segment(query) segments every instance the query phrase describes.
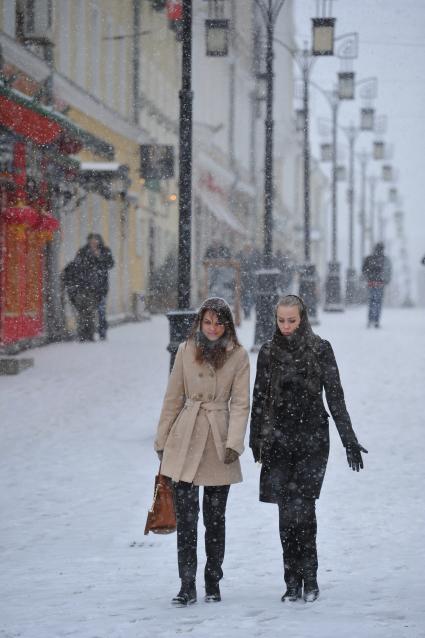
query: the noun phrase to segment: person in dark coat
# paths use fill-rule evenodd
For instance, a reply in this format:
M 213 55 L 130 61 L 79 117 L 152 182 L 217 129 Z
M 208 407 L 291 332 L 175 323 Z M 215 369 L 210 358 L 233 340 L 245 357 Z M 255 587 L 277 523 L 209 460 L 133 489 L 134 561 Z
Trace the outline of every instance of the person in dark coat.
M 384 243 L 378 242 L 375 246 L 373 253 L 365 258 L 362 267 L 362 272 L 367 282 L 369 292 L 368 301 L 368 327 L 374 326 L 379 328 L 385 286 L 391 281 L 391 263 L 384 253 Z
M 320 495 L 329 453 L 329 438 L 328 415 L 321 395 L 324 388 L 328 405 L 346 452 L 349 466 L 356 471 L 363 467 L 362 452 L 367 452 L 358 442 L 346 407 L 337 365 L 331 344 L 312 332 L 304 302 L 296 295 L 287 295 L 279 301 L 276 311 L 276 328 L 272 339 L 264 344 L 259 351 L 251 414 L 250 445 L 255 461 L 262 464 L 260 483 L 260 501 L 278 504 L 280 537 L 283 551 L 285 581 L 287 589 L 281 600 L 295 601 L 303 597 L 306 602 L 313 602 L 319 595 L 317 576 L 318 564 L 316 542 L 317 526 L 315 504 Z
M 246 244 L 240 252 L 238 253 L 237 258 L 240 264 L 240 275 L 241 297 L 242 306 L 245 319 L 249 319 L 252 307 L 255 301 L 256 273 L 258 267 L 256 251 L 252 245 Z
M 114 265 L 114 260 L 111 251 L 105 244 L 101 235 L 93 233 L 87 236 L 87 244 L 78 251 L 73 261 L 68 264 L 64 271 L 64 281 L 70 301 L 76 309 L 78 318 L 77 323 L 78 337 L 80 341 L 94 341 L 95 325 L 95 317 L 97 311 L 99 316 L 99 336 L 102 340 L 106 339 L 107 332 L 106 305 L 106 299 L 109 288 L 109 271 Z

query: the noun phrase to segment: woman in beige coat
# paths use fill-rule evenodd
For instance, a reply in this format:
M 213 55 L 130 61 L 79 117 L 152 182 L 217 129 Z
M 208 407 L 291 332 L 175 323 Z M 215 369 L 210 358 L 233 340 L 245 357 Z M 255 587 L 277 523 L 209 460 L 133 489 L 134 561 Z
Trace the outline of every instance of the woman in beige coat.
M 205 528 L 205 544 L 207 560 L 205 568 L 205 601 L 221 601 L 219 582 L 223 575 L 222 568 L 225 546 L 225 511 L 230 485 L 242 481 L 239 457 L 244 449 L 244 439 L 249 412 L 249 361 L 247 352 L 238 342 L 230 306 L 221 298 L 209 298 L 202 304 L 188 340 L 179 346 L 164 399 L 155 442 L 155 449 L 162 461 L 161 473 L 172 480 L 177 522 L 177 542 L 179 575 L 181 580 L 181 590 L 171 602 L 177 605 L 186 605 L 196 602 L 197 532 L 199 509 L 199 486 L 204 486 L 203 501 L 203 517 Z

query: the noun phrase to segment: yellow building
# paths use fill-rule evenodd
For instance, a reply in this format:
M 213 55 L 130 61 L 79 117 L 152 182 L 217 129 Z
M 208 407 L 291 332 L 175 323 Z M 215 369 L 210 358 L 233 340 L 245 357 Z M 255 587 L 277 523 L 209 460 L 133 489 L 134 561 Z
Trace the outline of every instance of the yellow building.
M 1 86 L 5 96 L 0 121 L 2 134 L 14 137 L 11 143 L 27 149 L 34 147 L 43 159 L 48 151 L 58 160 L 77 167 L 71 179 L 69 171 L 56 172 L 49 186 L 47 201 L 38 206 L 49 207 L 60 226 L 43 250 L 40 294 L 46 303 L 40 309 L 41 323 L 26 335 L 22 334 L 8 344 L 9 349 L 34 341 L 61 338 L 65 325 L 72 327 L 72 312 L 61 296 L 60 272 L 85 242 L 89 232 L 100 232 L 112 250 L 117 266 L 111 271 L 108 304 L 109 317 L 113 320 L 134 317 L 136 294 L 145 289 L 148 240 L 147 213 L 149 194 L 140 182 L 140 146 L 153 139 L 139 124 L 138 104 L 140 80 L 140 52 L 139 39 L 141 3 L 137 1 L 91 0 L 36 0 L 32 3 L 15 0 L 3 0 L 0 4 L 0 44 L 3 62 Z M 26 138 L 26 131 L 7 121 L 7 104 L 41 117 L 41 126 L 47 130 L 54 125 L 72 132 L 73 139 L 64 153 L 55 139 L 50 145 L 38 144 L 34 131 Z M 16 285 L 11 282 L 9 296 L 19 295 Z M 48 178 L 39 171 L 38 180 L 42 185 Z

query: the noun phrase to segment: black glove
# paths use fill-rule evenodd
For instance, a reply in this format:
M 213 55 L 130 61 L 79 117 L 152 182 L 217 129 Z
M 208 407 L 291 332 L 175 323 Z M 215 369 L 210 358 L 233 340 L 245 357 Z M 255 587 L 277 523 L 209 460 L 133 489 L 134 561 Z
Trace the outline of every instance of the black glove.
M 261 457 L 262 443 L 260 442 L 255 444 L 251 445 L 252 453 L 253 453 L 254 461 L 257 462 L 261 463 Z
M 230 448 L 226 448 L 224 462 L 226 465 L 235 462 L 239 457 L 239 453 L 234 450 Z
M 157 451 L 157 455 L 160 461 L 162 461 L 163 455 L 163 450 L 159 450 L 161 451 Z
M 364 467 L 361 452 L 368 453 L 368 451 L 364 448 L 357 442 L 352 442 L 347 444 L 346 448 L 346 452 L 348 464 L 352 469 L 354 471 L 358 471 Z

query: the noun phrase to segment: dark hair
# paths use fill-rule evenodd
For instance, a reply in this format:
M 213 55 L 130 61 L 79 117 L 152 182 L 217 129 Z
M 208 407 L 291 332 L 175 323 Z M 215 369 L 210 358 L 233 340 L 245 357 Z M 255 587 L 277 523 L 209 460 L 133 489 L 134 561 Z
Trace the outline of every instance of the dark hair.
M 278 308 L 282 306 L 289 307 L 297 307 L 299 311 L 301 320 L 298 332 L 303 335 L 312 335 L 313 331 L 309 320 L 307 307 L 303 299 L 295 295 L 290 294 L 285 296 L 279 300 L 276 306 L 275 312 L 276 324 L 276 330 L 279 331 L 277 324 L 277 312 Z
M 195 360 L 199 363 L 209 362 L 217 369 L 222 367 L 227 357 L 227 348 L 230 343 L 235 347 L 241 347 L 237 337 L 232 312 L 230 307 L 224 299 L 217 297 L 207 298 L 202 304 L 192 327 L 188 338 L 195 342 L 196 349 Z M 197 338 L 198 332 L 201 332 L 202 321 L 206 312 L 209 311 L 215 313 L 220 321 L 225 327 L 225 331 L 222 337 L 214 343 L 216 347 L 208 348 L 203 347 L 201 341 Z
M 98 242 L 100 246 L 104 246 L 104 241 L 102 235 L 101 235 L 97 233 L 90 233 L 87 237 L 87 243 L 91 243 L 89 242 L 94 239 L 94 240 L 98 241 Z

